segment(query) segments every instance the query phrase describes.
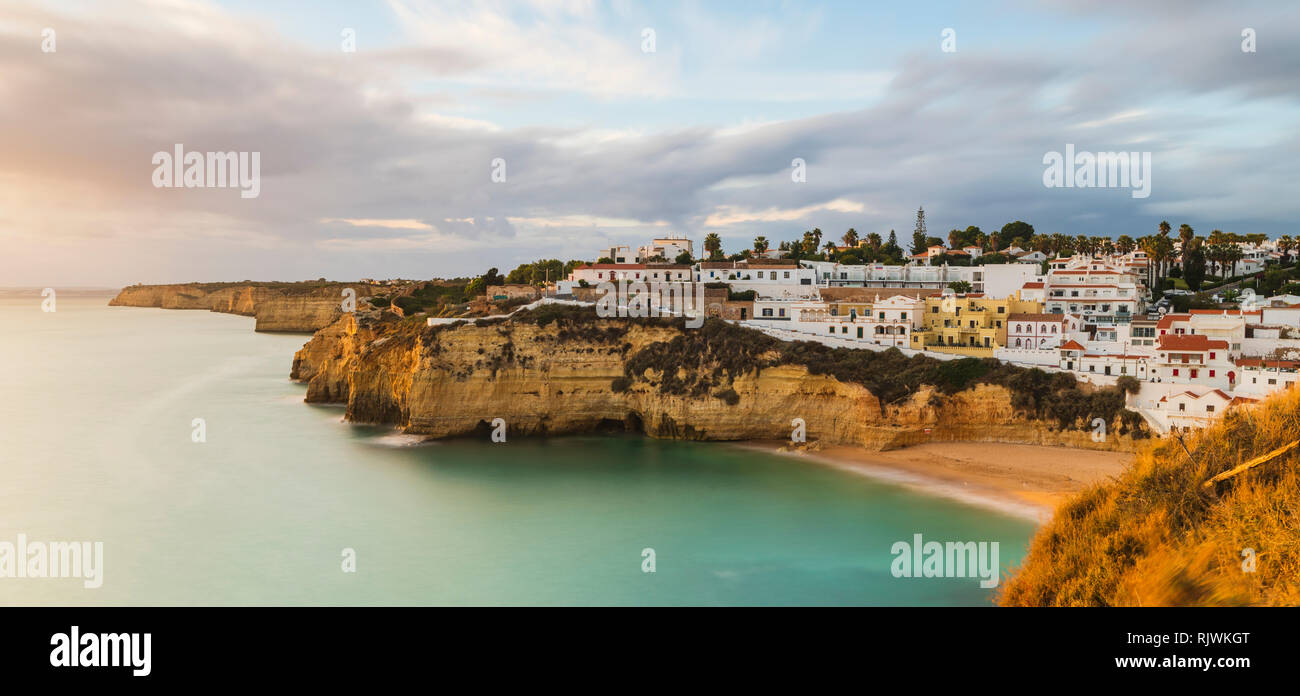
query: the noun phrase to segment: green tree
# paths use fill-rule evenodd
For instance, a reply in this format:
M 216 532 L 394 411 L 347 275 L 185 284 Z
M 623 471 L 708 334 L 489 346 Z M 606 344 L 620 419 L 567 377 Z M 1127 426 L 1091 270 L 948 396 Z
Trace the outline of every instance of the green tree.
M 970 282 L 963 280 L 959 280 L 950 282 L 947 287 L 958 294 L 966 294 L 970 292 L 972 287 Z
M 705 236 L 704 247 L 709 255 L 709 260 L 715 261 L 723 259 L 722 244 L 719 235 L 715 233 L 710 233 Z
M 766 252 L 769 247 L 769 242 L 765 236 L 757 236 L 753 242 L 753 249 L 755 253 L 760 254 Z
M 903 250 L 897 242 L 897 238 L 895 230 L 891 229 L 888 238 L 887 242 L 881 250 L 886 260 L 892 261 L 896 263 L 902 260 Z
M 927 237 L 921 230 L 913 231 L 911 247 L 909 253 L 915 255 L 925 252 L 927 247 Z
M 1183 254 L 1183 278 L 1189 289 L 1195 292 L 1199 291 L 1206 274 L 1206 260 L 1204 252 L 1199 245 L 1192 244 L 1190 250 Z
M 1000 238 L 1005 245 L 1009 246 L 1013 245 L 1025 248 L 1030 245 L 1030 241 L 1034 235 L 1034 229 L 1032 225 L 1023 221 L 1018 220 L 1008 223 L 1003 226 L 1000 231 Z

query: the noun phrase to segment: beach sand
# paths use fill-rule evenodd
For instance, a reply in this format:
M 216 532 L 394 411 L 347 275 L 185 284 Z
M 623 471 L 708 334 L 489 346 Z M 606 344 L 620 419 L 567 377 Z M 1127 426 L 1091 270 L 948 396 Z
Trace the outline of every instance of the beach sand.
M 854 446 L 830 446 L 818 450 L 782 453 L 878 478 L 889 480 L 930 492 L 993 508 L 1041 523 L 1046 522 L 1058 505 L 1088 485 L 1118 476 L 1133 459 L 1132 453 L 1020 444 L 976 442 L 932 442 L 891 451 L 877 452 Z M 776 451 L 790 444 L 785 442 L 750 443 L 767 451 Z

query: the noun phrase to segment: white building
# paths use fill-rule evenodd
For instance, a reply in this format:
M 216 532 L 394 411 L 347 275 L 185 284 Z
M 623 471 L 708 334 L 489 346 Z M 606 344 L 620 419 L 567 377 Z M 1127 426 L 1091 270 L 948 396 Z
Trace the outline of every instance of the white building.
M 692 241 L 683 237 L 665 237 L 653 239 L 650 244 L 638 247 L 637 258 L 639 262 L 648 262 L 657 257 L 661 257 L 668 263 L 674 262 L 679 255 L 684 252 L 694 257 Z
M 1184 391 L 1162 397 L 1156 402 L 1154 416 L 1163 422 L 1167 428 L 1180 430 L 1205 428 L 1231 407 L 1253 404 L 1258 400 L 1248 397 L 1232 396 L 1218 389 L 1213 388 L 1198 393 L 1192 390 Z
M 1014 313 L 1007 316 L 1006 322 L 1007 332 L 1006 347 L 1013 349 L 1056 351 L 1069 334 L 1077 332 L 1083 327 L 1080 318 L 1067 315 L 1044 313 Z
M 962 281 L 970 284 L 971 292 L 999 298 L 1010 297 L 1028 282 L 1039 280 L 1036 267 L 1018 264 L 997 264 L 966 266 L 941 265 L 937 266 L 895 266 L 880 264 L 866 264 L 848 265 L 831 262 L 803 260 L 799 264 L 813 271 L 816 284 L 825 287 L 840 287 L 921 288 L 945 291 L 951 283 Z

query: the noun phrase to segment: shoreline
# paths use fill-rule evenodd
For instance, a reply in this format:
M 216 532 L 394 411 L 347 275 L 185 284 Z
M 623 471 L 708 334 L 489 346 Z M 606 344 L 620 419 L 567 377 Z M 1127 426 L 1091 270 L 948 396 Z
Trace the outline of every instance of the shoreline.
M 926 494 L 953 499 L 993 510 L 1042 525 L 1048 521 L 1060 504 L 1089 485 L 1118 476 L 1133 461 L 1133 453 L 1026 444 L 957 441 L 925 443 L 895 450 L 878 452 L 852 445 L 835 445 L 812 451 L 783 449 L 791 444 L 783 441 L 752 441 L 733 444 L 741 448 L 801 459 L 886 482 L 899 484 Z

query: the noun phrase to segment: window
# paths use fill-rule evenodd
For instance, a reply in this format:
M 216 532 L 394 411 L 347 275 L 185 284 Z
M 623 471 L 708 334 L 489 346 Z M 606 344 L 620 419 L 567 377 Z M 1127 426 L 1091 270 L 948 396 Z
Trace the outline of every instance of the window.
M 1210 352 L 1209 356 L 1211 360 L 1215 359 L 1216 355 L 1216 353 L 1214 352 Z
M 790 273 L 789 271 L 785 271 L 784 274 L 784 278 L 788 278 L 787 279 L 790 277 Z
M 1054 324 L 1051 328 L 1051 333 L 1056 334 L 1058 330 L 1059 327 L 1055 325 Z
M 901 312 L 900 314 L 901 320 L 906 321 L 908 317 L 907 316 L 907 312 Z
M 1178 368 L 1174 368 L 1172 372 L 1173 376 L 1175 376 L 1175 377 L 1179 376 L 1179 370 Z
M 848 327 L 846 326 L 842 326 L 841 328 L 841 332 L 842 334 L 846 334 L 849 332 L 847 331 Z
M 1179 411 L 1182 412 L 1186 410 L 1186 404 L 1181 402 L 1179 404 Z
M 829 329 L 829 333 L 834 334 L 835 330 L 835 328 L 834 326 L 830 326 Z
M 1206 412 L 1211 413 L 1215 412 L 1215 406 L 1213 405 L 1206 405 Z
M 938 306 L 932 306 L 931 311 L 931 313 L 936 314 L 940 311 Z
M 1197 378 L 1198 376 L 1198 370 L 1196 369 L 1191 369 L 1190 372 L 1190 377 L 1193 378 Z
M 863 339 L 863 328 L 858 326 L 857 331 L 857 338 L 861 339 L 862 337 Z
M 1215 370 L 1210 370 L 1209 373 L 1209 377 L 1213 378 L 1214 376 L 1215 378 Z
M 762 311 L 762 316 L 768 317 L 772 316 L 772 309 L 770 308 L 763 308 Z

